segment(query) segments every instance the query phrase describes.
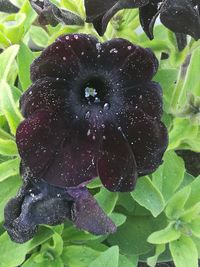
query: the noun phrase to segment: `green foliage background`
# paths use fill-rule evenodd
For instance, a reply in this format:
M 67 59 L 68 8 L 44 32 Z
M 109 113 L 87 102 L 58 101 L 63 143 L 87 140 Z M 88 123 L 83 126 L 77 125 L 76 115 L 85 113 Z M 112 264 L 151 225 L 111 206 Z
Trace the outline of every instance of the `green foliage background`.
M 155 29 L 155 37 L 154 41 L 149 41 L 143 32 L 138 33 L 139 22 L 137 10 L 127 10 L 118 13 L 109 25 L 104 37 L 99 37 L 90 24 L 86 24 L 82 27 L 59 25 L 54 28 L 50 26 L 42 27 L 37 23 L 37 15 L 31 7 L 28 0 L 12 0 L 21 10 L 16 14 L 10 14 L 0 13 L 0 47 L 2 51 L 0 55 L 0 267 L 41 267 L 46 266 L 51 267 L 134 267 L 138 266 L 138 261 L 146 261 L 150 267 L 154 267 L 157 262 L 174 260 L 176 267 L 197 267 L 200 254 L 200 176 L 196 178 L 186 172 L 183 160 L 175 154 L 175 150 L 184 149 L 200 152 L 200 113 L 193 113 L 190 108 L 192 104 L 200 107 L 200 41 L 195 42 L 190 38 L 188 45 L 183 51 L 179 53 L 174 35 L 163 26 L 159 24 Z M 60 35 L 74 32 L 95 34 L 102 41 L 117 37 L 125 38 L 138 45 L 152 48 L 160 62 L 159 70 L 154 79 L 162 85 L 164 97 L 164 111 L 163 120 L 168 127 L 169 135 L 169 146 L 164 158 L 164 163 L 154 174 L 140 178 L 134 191 L 130 193 L 112 193 L 103 188 L 98 178 L 88 186 L 100 205 L 118 226 L 118 230 L 115 234 L 108 236 L 96 236 L 76 229 L 69 222 L 55 227 L 41 226 L 38 233 L 33 240 L 21 245 L 13 243 L 3 228 L 3 209 L 9 198 L 15 195 L 20 186 L 19 166 L 20 160 L 15 142 L 15 135 L 17 126 L 23 119 L 19 109 L 19 98 L 31 83 L 29 70 L 31 62 L 39 55 L 41 50 L 50 44 Z M 51 1 L 76 13 L 85 19 L 85 13 L 82 0 L 63 0 L 59 1 Z M 169 54 L 169 59 L 161 60 L 162 51 Z

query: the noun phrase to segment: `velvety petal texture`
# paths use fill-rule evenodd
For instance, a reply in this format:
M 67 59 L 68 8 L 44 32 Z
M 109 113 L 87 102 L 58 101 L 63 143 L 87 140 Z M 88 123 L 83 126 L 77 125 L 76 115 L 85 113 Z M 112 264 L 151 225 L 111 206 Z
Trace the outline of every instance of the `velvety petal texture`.
M 128 8 L 137 8 L 145 5 L 149 3 L 149 0 L 111 0 L 107 1 L 97 0 L 85 0 L 85 4 L 87 19 L 86 21 L 89 22 L 93 23 L 93 24 L 99 35 L 103 35 L 105 32 L 108 24 L 112 17 L 120 10 Z
M 11 199 L 5 207 L 5 221 L 4 226 L 8 232 L 12 240 L 19 243 L 23 243 L 32 238 L 37 231 L 38 225 L 42 224 L 53 225 L 61 224 L 67 219 L 71 221 L 81 229 L 85 230 L 97 235 L 103 235 L 109 233 L 115 232 L 116 228 L 112 221 L 109 219 L 90 194 L 86 188 L 74 189 L 64 189 L 55 187 L 41 181 L 36 183 L 29 181 L 23 184 L 23 186 L 16 197 Z
M 102 43 L 92 36 L 84 34 L 73 34 L 60 37 L 52 44 L 44 50 L 31 66 L 31 76 L 33 83 L 21 98 L 20 103 L 24 119 L 17 129 L 16 140 L 21 160 L 21 173 L 25 184 L 16 198 L 10 201 L 6 209 L 6 227 L 12 238 L 18 242 L 23 242 L 33 236 L 39 224 L 55 224 L 68 218 L 79 228 L 98 234 L 112 233 L 115 229 L 114 225 L 101 209 L 86 189 L 86 185 L 95 177 L 99 176 L 104 186 L 111 191 L 129 192 L 133 190 L 138 177 L 144 175 L 152 173 L 162 162 L 162 157 L 167 147 L 168 139 L 166 128 L 161 122 L 162 112 L 162 91 L 159 84 L 151 81 L 158 68 L 158 62 L 151 50 L 139 47 L 124 39 L 115 39 Z M 29 189 L 34 191 L 34 198 L 29 193 Z M 61 198 L 56 198 L 57 194 L 61 194 Z M 54 211 L 58 205 L 58 214 Z M 47 217 L 41 211 L 46 210 Z
M 160 19 L 163 24 L 172 31 L 176 33 L 190 35 L 197 41 L 200 37 L 200 5 L 198 1 L 190 0 L 168 0 L 164 1 L 154 0 L 150 0 L 148 4 L 140 8 L 140 18 L 141 24 L 145 32 L 150 39 L 153 39 L 153 28 L 157 17 L 160 15 Z M 182 47 L 179 48 L 182 49 Z

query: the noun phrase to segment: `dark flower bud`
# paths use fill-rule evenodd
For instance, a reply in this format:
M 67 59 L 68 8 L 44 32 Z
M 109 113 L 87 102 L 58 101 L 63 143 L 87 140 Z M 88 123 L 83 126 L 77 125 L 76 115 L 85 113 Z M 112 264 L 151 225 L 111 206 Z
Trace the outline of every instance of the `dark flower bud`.
M 112 17 L 120 10 L 128 8 L 137 8 L 145 5 L 150 1 L 148 0 L 111 0 L 107 1 L 97 0 L 85 0 L 85 4 L 87 19 L 86 21 L 89 22 L 93 23 L 93 24 L 99 35 L 103 35 L 105 32 L 108 24 Z
M 112 221 L 110 220 L 98 205 L 93 197 L 89 193 L 86 188 L 68 189 L 58 188 L 41 181 L 37 182 L 28 181 L 24 183 L 17 196 L 9 201 L 5 208 L 5 220 L 4 227 L 8 232 L 12 240 L 19 243 L 23 243 L 32 238 L 37 231 L 37 228 L 39 224 L 55 225 L 63 223 L 66 219 L 70 220 L 80 229 L 85 230 L 97 235 L 102 235 L 114 232 L 116 228 Z
M 42 0 L 44 1 L 36 0 L 30 0 L 30 2 L 34 10 L 38 13 L 39 17 L 38 19 L 41 25 L 46 25 L 50 24 L 51 26 L 55 26 L 59 23 L 62 23 L 68 25 L 84 25 L 84 21 L 77 15 L 73 13 L 68 11 L 69 10 L 61 9 L 59 8 L 48 0 Z
M 146 6 L 140 8 L 140 18 L 141 24 L 145 32 L 150 39 L 153 39 L 153 28 L 157 17 L 160 15 L 160 19 L 163 24 L 172 31 L 176 33 L 180 33 L 192 36 L 196 40 L 200 39 L 200 15 L 199 11 L 200 9 L 200 5 L 199 1 L 185 0 L 167 0 L 163 1 L 157 0 L 150 0 Z
M 17 13 L 19 10 L 19 8 L 14 5 L 8 0 L 0 0 L 0 12 L 11 13 Z

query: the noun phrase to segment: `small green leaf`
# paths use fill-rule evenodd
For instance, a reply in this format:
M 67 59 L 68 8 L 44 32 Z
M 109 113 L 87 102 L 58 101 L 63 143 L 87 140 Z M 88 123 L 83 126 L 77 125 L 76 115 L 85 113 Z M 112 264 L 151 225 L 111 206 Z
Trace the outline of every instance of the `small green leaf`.
M 174 223 L 170 223 L 167 227 L 159 231 L 153 233 L 149 236 L 147 240 L 149 243 L 156 244 L 165 244 L 178 239 L 181 235 L 181 233 L 174 228 Z
M 147 261 L 148 266 L 153 267 L 155 267 L 157 263 L 158 259 L 159 256 L 165 251 L 166 245 L 164 244 L 158 244 L 160 245 L 156 245 L 156 252 L 154 256 L 148 258 Z
M 0 63 L 1 61 L 0 68 L 0 80 L 2 79 L 7 80 L 8 75 L 13 64 L 15 60 L 15 58 L 19 50 L 19 45 L 13 45 L 8 48 L 2 53 L 0 55 Z M 1 91 L 1 87 L 0 89 Z
M 189 227 L 193 235 L 199 238 L 200 238 L 200 217 L 199 217 L 195 219 L 189 224 Z
M 186 186 L 175 194 L 170 200 L 166 208 L 166 214 L 168 218 L 173 219 L 178 219 L 183 213 L 185 204 L 190 195 L 191 190 L 190 186 Z
M 10 159 L 12 160 L 5 161 L 2 163 L 0 163 L 0 181 L 2 181 L 8 178 L 9 177 L 13 176 L 18 174 L 19 172 L 20 159 L 18 158 L 14 158 L 16 159 Z
M 100 192 L 95 195 L 95 199 L 96 199 L 98 203 L 104 211 L 108 214 L 110 214 L 113 210 L 115 206 L 118 199 L 118 193 L 111 192 L 104 188 L 101 188 Z
M 134 261 L 131 257 L 131 260 L 130 260 L 125 256 L 120 254 L 119 257 L 119 262 L 118 267 L 137 267 L 138 265 L 138 259 L 136 256 Z
M 113 212 L 113 213 L 109 215 L 109 216 L 113 222 L 114 222 L 117 227 L 120 226 L 125 223 L 126 219 L 126 216 L 120 213 Z
M 164 161 L 163 163 L 156 172 L 154 172 L 152 176 L 154 185 L 161 191 L 165 200 L 168 201 L 169 199 L 177 189 L 178 189 L 184 178 L 185 168 L 183 159 L 177 156 L 177 154 L 173 151 L 169 151 L 167 152 L 166 152 L 163 159 Z
M 1 256 L 0 267 L 14 267 L 19 265 L 23 263 L 27 254 L 32 250 L 47 240 L 52 236 L 54 232 L 48 228 L 44 227 L 40 227 L 40 229 L 37 235 L 31 240 L 23 244 L 17 244 L 10 240 L 10 238 L 6 232 L 0 236 L 0 244 L 4 244 L 0 246 L 0 254 Z
M 31 85 L 30 74 L 30 66 L 34 59 L 35 58 L 31 50 L 23 43 L 21 43 L 17 59 L 18 64 L 19 78 L 21 85 L 23 90 L 25 90 Z
M 15 135 L 17 127 L 23 118 L 17 107 L 15 102 L 13 98 L 11 87 L 6 82 L 2 80 L 0 83 L 0 93 L 1 97 L 0 102 L 1 109 L 5 116 L 7 120 L 10 127 L 11 133 Z
M 185 205 L 186 208 L 189 208 L 193 206 L 197 203 L 200 202 L 200 176 L 198 176 L 191 184 L 190 182 L 191 192 L 191 193 Z
M 0 138 L 0 154 L 10 156 L 14 156 L 18 154 L 18 152 L 17 147 L 15 142 L 11 140 L 7 140 L 3 139 Z
M 42 28 L 37 26 L 32 25 L 30 31 L 29 30 L 30 36 L 31 38 L 36 45 L 40 47 L 46 47 L 48 43 L 49 37 L 49 36 L 46 31 Z
M 192 207 L 191 208 L 184 211 L 180 218 L 180 220 L 186 222 L 190 222 L 200 215 L 200 202 L 199 202 Z
M 119 255 L 119 250 L 118 246 L 114 246 L 112 247 L 111 247 L 107 250 L 104 252 L 91 263 L 90 263 L 88 267 L 118 267 Z
M 1 182 L 0 183 L 0 222 L 2 222 L 4 217 L 4 209 L 5 205 L 11 197 L 15 196 L 15 195 L 19 188 L 21 184 L 21 180 L 18 175 L 13 177 L 9 177 L 11 178 L 5 180 Z
M 92 189 L 100 187 L 102 187 L 102 184 L 100 179 L 98 178 L 96 178 L 90 182 L 87 186 L 87 188 Z
M 63 252 L 61 257 L 62 257 L 63 262 L 68 266 L 73 267 L 88 267 L 90 263 L 96 259 L 101 253 L 98 251 L 97 251 L 85 246 L 78 246 L 72 245 L 64 248 Z
M 139 179 L 136 185 L 136 189 L 131 193 L 131 195 L 135 201 L 139 203 L 139 204 L 147 209 L 151 212 L 154 217 L 156 217 L 163 211 L 164 207 L 164 200 L 161 194 L 158 189 L 154 186 L 151 180 L 147 177 L 143 177 Z
M 192 239 L 186 236 L 181 236 L 181 238 L 177 240 L 172 242 L 169 244 L 170 250 L 171 253 L 176 267 L 198 267 L 198 252 L 196 247 Z
M 128 216 L 126 221 L 122 226 L 118 227 L 118 229 L 116 233 L 109 236 L 107 240 L 109 244 L 114 245 L 118 245 L 122 254 L 127 255 L 139 255 L 148 253 L 153 247 L 153 245 L 147 242 L 147 239 L 150 234 L 158 229 L 162 229 L 166 224 L 166 218 L 162 216 L 157 217 L 156 219 L 151 216 Z

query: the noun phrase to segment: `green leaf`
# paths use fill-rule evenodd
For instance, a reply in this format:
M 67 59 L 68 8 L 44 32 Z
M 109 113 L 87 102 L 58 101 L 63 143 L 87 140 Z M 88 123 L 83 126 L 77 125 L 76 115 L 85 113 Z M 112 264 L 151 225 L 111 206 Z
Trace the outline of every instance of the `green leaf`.
M 4 217 L 4 208 L 6 204 L 11 197 L 15 196 L 21 184 L 21 179 L 18 177 L 20 176 L 15 176 L 0 182 L 0 222 L 2 222 Z
M 200 217 L 199 217 L 195 219 L 189 224 L 189 227 L 193 235 L 199 238 L 200 238 Z
M 176 69 L 168 69 L 164 68 L 166 69 L 160 69 L 157 74 L 154 78 L 154 80 L 160 83 L 163 89 L 164 105 L 164 110 L 167 112 L 171 111 L 170 110 L 170 104 L 172 96 L 172 94 L 174 90 L 176 81 L 177 81 L 178 70 Z
M 96 259 L 101 253 L 98 251 L 97 251 L 85 246 L 80 246 L 70 245 L 72 246 L 68 246 L 63 249 L 62 258 L 63 262 L 68 266 L 73 267 L 88 267 L 90 263 Z
M 34 55 L 30 49 L 23 43 L 21 43 L 17 59 L 18 64 L 19 78 L 21 85 L 23 90 L 25 90 L 31 85 L 30 74 L 30 66 L 34 59 L 35 58 Z
M 23 118 L 17 107 L 15 102 L 13 98 L 11 87 L 4 81 L 2 80 L 0 83 L 0 96 L 1 94 L 0 104 L 2 111 L 4 114 L 8 122 L 11 132 L 11 133 L 15 135 L 17 127 Z
M 49 36 L 46 31 L 42 28 L 37 26 L 32 25 L 30 31 L 29 30 L 30 36 L 31 38 L 36 45 L 40 47 L 46 47 L 48 43 L 49 37 Z
M 19 172 L 20 159 L 18 158 L 14 158 L 16 159 L 13 159 L 6 161 L 2 163 L 0 163 L 0 181 L 2 181 L 8 178 L 9 177 L 13 176 L 18 174 Z
M 137 267 L 138 265 L 138 259 L 139 258 L 135 257 L 135 261 L 131 260 L 133 259 L 129 260 L 126 256 L 120 254 L 119 257 L 119 262 L 118 267 Z
M 198 202 L 200 202 L 200 176 L 198 176 L 190 185 L 191 189 L 191 193 L 185 205 L 186 208 L 189 208 L 193 206 Z
M 21 13 L 16 13 L 18 14 L 11 14 L 7 16 L 1 21 L 0 26 L 0 31 L 4 33 L 7 38 L 11 41 L 11 43 L 15 44 L 19 43 L 21 39 L 22 39 L 25 32 L 24 29 L 24 23 L 26 18 L 25 14 Z
M 191 190 L 190 186 L 186 186 L 175 194 L 170 200 L 166 208 L 166 214 L 168 218 L 173 219 L 178 219 L 183 213 L 185 204 L 190 195 L 191 191 Z
M 125 223 L 126 219 L 126 216 L 120 213 L 113 212 L 113 213 L 109 215 L 109 216 L 118 228 L 119 225 L 120 226 Z
M 198 267 L 198 252 L 196 247 L 192 239 L 186 236 L 181 236 L 181 238 L 177 240 L 172 242 L 169 244 L 170 250 L 171 253 L 176 267 Z
M 47 258 L 42 258 L 43 256 L 43 255 L 38 254 L 41 256 L 42 260 L 44 260 L 38 263 L 37 261 L 38 255 L 37 253 L 34 254 L 22 265 L 20 266 L 23 267 L 48 267 L 46 266 L 51 267 L 62 267 L 64 266 L 62 260 L 59 258 L 50 258 L 50 256 L 49 254 L 49 260 L 48 258 L 46 259 Z M 48 257 L 48 253 L 47 255 L 45 255 L 47 257 Z
M 42 227 L 41 227 L 37 235 L 31 240 L 23 244 L 17 244 L 10 240 L 10 238 L 6 232 L 2 235 L 0 237 L 0 245 L 1 243 L 0 250 L 1 259 L 0 263 L 0 267 L 15 267 L 23 263 L 27 254 L 36 247 L 41 244 L 47 240 L 52 236 L 54 232 L 48 228 Z
M 13 45 L 8 48 L 2 53 L 0 55 L 0 63 L 1 61 L 0 68 L 0 80 L 2 79 L 7 80 L 8 75 L 13 64 L 15 60 L 15 58 L 19 50 L 19 45 Z M 0 89 L 1 91 L 1 87 Z
M 149 210 L 152 214 L 155 218 L 156 217 L 163 211 L 165 203 L 164 204 L 164 200 L 161 194 L 157 188 L 154 185 L 151 180 L 147 177 L 142 177 L 137 181 L 136 188 L 131 194 L 131 195 L 134 199 L 137 202 L 142 206 Z
M 155 267 L 158 261 L 158 257 L 165 251 L 166 245 L 164 244 L 160 244 L 156 246 L 156 252 L 154 256 L 148 258 L 147 261 L 148 266 L 153 267 Z
M 98 178 L 97 178 L 93 180 L 87 185 L 87 188 L 92 189 L 97 188 L 102 186 L 101 180 Z
M 0 154 L 10 156 L 14 156 L 18 154 L 18 152 L 17 147 L 15 142 L 11 140 L 7 140 L 3 139 L 0 138 Z
M 163 159 L 164 161 L 157 171 L 153 173 L 152 178 L 153 176 L 153 184 L 161 191 L 163 196 L 166 201 L 168 201 L 175 191 L 178 189 L 182 182 L 184 178 L 185 169 L 184 165 L 184 161 L 179 157 L 177 155 L 174 151 L 169 151 L 167 152 L 166 152 Z
M 174 223 L 170 223 L 167 227 L 159 231 L 153 233 L 148 237 L 147 241 L 152 244 L 165 244 L 178 239 L 181 235 L 181 233 L 174 228 Z
M 114 245 L 118 245 L 122 254 L 127 255 L 140 255 L 148 253 L 153 247 L 153 245 L 147 242 L 147 239 L 150 234 L 155 231 L 159 229 L 162 229 L 166 224 L 166 220 L 164 217 L 160 216 L 156 218 L 156 219 L 151 216 L 129 216 L 126 221 L 122 226 L 118 227 L 118 229 L 116 233 L 109 236 L 107 240 L 109 244 Z
M 111 192 L 104 188 L 101 188 L 100 192 L 95 195 L 95 199 L 96 199 L 98 203 L 104 211 L 108 214 L 110 214 L 113 210 L 115 206 L 118 199 L 118 193 Z
M 188 209 L 186 209 L 183 213 L 180 218 L 180 220 L 186 222 L 190 222 L 195 219 L 195 218 L 199 216 L 200 212 L 200 202 L 197 203 L 192 207 Z
M 14 140 L 13 136 L 12 136 L 4 130 L 1 128 L 0 129 L 0 138 L 6 140 Z
M 118 267 L 119 255 L 119 250 L 118 246 L 112 246 L 114 247 L 110 247 L 107 251 L 104 252 L 97 258 L 91 263 L 90 263 L 88 267 Z

